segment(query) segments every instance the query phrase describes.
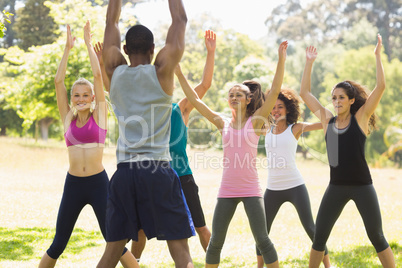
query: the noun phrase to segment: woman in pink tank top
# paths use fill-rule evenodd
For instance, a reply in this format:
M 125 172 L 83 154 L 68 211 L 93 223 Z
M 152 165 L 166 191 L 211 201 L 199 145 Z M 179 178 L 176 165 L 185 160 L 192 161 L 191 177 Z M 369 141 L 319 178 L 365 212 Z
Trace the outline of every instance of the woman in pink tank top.
M 239 202 L 243 202 L 256 243 L 268 267 L 279 267 L 276 251 L 268 236 L 265 219 L 263 200 L 255 163 L 256 159 L 259 136 L 262 134 L 262 130 L 273 107 L 280 91 L 283 79 L 287 45 L 287 40 L 279 45 L 279 59 L 271 90 L 264 95 L 261 90 L 260 84 L 254 81 L 249 80 L 241 84 L 237 84 L 229 89 L 228 101 L 232 114 L 232 119 L 226 120 L 217 113 L 211 110 L 199 97 L 187 82 L 179 67 L 176 70 L 176 74 L 188 99 L 197 110 L 220 130 L 222 137 L 224 155 L 222 180 L 214 213 L 212 227 L 212 234 L 206 255 L 206 267 L 218 267 L 220 260 L 220 255 L 229 225 Z
M 54 267 L 59 257 L 66 247 L 77 219 L 83 207 L 88 204 L 92 206 L 96 215 L 100 228 L 105 238 L 106 232 L 105 225 L 108 184 L 109 180 L 102 163 L 103 151 L 106 135 L 107 106 L 103 89 L 102 77 L 97 55 L 91 43 L 91 32 L 89 20 L 84 28 L 84 38 L 87 49 L 94 78 L 94 84 L 83 78 L 78 79 L 73 85 L 71 91 L 71 106 L 69 102 L 66 87 L 64 83 L 69 53 L 74 46 L 75 38 L 71 34 L 70 26 L 67 24 L 67 38 L 64 53 L 57 71 L 55 79 L 56 94 L 58 107 L 65 131 L 65 139 L 67 145 L 70 165 L 65 182 L 63 194 L 57 217 L 56 232 L 53 242 L 40 261 L 39 267 Z M 139 267 L 133 255 L 126 248 L 120 260 L 124 267 Z M 91 108 L 94 101 L 95 107 Z

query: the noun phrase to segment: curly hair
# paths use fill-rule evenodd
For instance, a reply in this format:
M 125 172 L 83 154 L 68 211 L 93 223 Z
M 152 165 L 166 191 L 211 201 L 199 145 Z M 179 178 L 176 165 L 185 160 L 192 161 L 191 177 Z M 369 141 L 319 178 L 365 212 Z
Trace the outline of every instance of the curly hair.
M 356 82 L 348 80 L 339 83 L 335 85 L 331 92 L 331 96 L 336 88 L 340 88 L 344 89 L 345 93 L 348 97 L 350 99 L 355 99 L 354 103 L 351 105 L 350 109 L 350 113 L 354 115 L 355 115 L 360 108 L 364 105 L 368 97 L 367 90 L 368 92 L 367 88 L 362 85 L 361 85 Z M 373 130 L 377 129 L 376 122 L 376 116 L 374 113 L 370 116 L 369 123 L 369 127 L 368 134 L 370 134 Z
M 301 101 L 298 95 L 295 90 L 284 88 L 286 89 L 281 89 L 280 94 L 279 92 L 278 99 L 282 101 L 283 101 L 287 111 L 286 120 L 288 125 L 296 123 L 300 117 L 301 113 L 300 104 Z

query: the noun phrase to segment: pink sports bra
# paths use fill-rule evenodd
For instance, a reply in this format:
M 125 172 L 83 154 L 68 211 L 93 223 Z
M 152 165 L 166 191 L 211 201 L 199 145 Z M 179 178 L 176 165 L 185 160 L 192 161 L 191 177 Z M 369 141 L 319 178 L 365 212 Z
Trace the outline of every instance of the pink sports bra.
M 92 114 L 88 121 L 84 126 L 80 128 L 76 126 L 76 119 L 71 122 L 68 129 L 64 135 L 67 147 L 74 145 L 90 143 L 100 143 L 105 144 L 106 134 L 107 130 L 99 127 L 96 123 Z

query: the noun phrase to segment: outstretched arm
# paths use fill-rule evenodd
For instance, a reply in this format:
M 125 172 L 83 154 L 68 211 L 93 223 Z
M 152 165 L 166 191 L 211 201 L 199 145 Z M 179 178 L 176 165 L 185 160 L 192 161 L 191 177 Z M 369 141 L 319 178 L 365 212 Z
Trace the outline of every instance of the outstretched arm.
M 356 114 L 356 117 L 358 121 L 360 126 L 367 129 L 366 134 L 368 130 L 368 123 L 371 116 L 374 112 L 380 101 L 385 90 L 386 85 L 385 80 L 385 76 L 383 67 L 381 59 L 382 39 L 381 35 L 379 33 L 377 36 L 378 41 L 374 52 L 376 60 L 376 85 L 375 87 L 368 97 L 364 105 L 360 108 Z
M 104 36 L 104 45 L 102 54 L 104 62 L 105 69 L 109 82 L 106 88 L 110 88 L 110 83 L 114 70 L 120 65 L 128 64 L 127 63 L 121 51 L 121 40 L 120 31 L 118 26 L 121 10 L 122 0 L 110 0 L 108 6 L 106 18 L 106 24 Z
M 311 131 L 323 129 L 321 122 L 314 123 L 300 122 L 302 123 L 297 123 L 292 127 L 292 131 L 295 138 L 298 140 L 302 134 Z
M 224 122 L 222 118 L 215 112 L 210 109 L 200 98 L 195 91 L 189 84 L 187 80 L 184 76 L 179 65 L 175 68 L 175 73 L 186 96 L 188 100 L 198 111 L 202 115 L 208 120 L 212 123 L 220 130 L 222 130 L 224 126 Z
M 97 42 L 94 47 L 94 50 L 98 59 L 99 65 L 101 70 L 102 76 L 103 85 L 104 85 L 106 91 L 109 92 L 109 88 L 110 84 L 108 77 L 106 73 L 102 55 L 103 51 L 103 43 L 99 42 Z
M 67 25 L 67 33 L 66 43 L 63 55 L 56 74 L 55 79 L 56 96 L 59 112 L 64 126 L 67 115 L 70 110 L 68 100 L 67 91 L 64 83 L 65 79 L 66 72 L 69 53 L 72 48 L 73 48 L 74 44 L 76 38 L 71 36 L 71 30 L 69 25 Z
M 312 95 L 311 90 L 311 77 L 312 67 L 315 60 L 317 56 L 316 47 L 311 46 L 306 49 L 306 61 L 301 83 L 300 95 L 303 100 L 307 106 L 320 120 L 325 133 L 328 120 L 333 116 L 331 112 L 322 105 L 315 96 Z
M 201 83 L 197 85 L 194 89 L 200 99 L 202 99 L 210 87 L 212 82 L 214 67 L 215 58 L 216 42 L 216 34 L 210 30 L 205 31 L 205 45 L 207 49 L 207 56 L 205 64 Z M 190 113 L 194 107 L 188 100 L 187 98 L 184 98 L 178 102 L 185 125 L 187 126 Z
M 103 88 L 102 76 L 100 67 L 97 56 L 91 43 L 91 29 L 89 19 L 84 27 L 84 39 L 88 52 L 92 71 L 94 80 L 93 85 L 94 85 L 95 101 L 94 119 L 98 124 L 101 128 L 106 129 L 107 106 L 106 103 Z
M 174 83 L 174 75 L 175 69 L 177 65 L 180 61 L 184 51 L 185 45 L 185 32 L 187 21 L 187 16 L 183 5 L 182 0 L 169 0 L 169 6 L 172 22 L 170 26 L 167 34 L 165 46 L 161 49 L 156 58 L 154 63 L 157 73 L 159 81 L 163 90 L 169 95 L 173 95 Z
M 271 88 L 266 95 L 265 103 L 254 113 L 252 122 L 254 130 L 261 130 L 262 126 L 267 122 L 267 119 L 276 101 L 282 86 L 284 74 L 286 56 L 286 52 L 289 42 L 285 41 L 280 44 L 278 51 L 279 57 L 278 61 L 275 75 L 272 84 Z

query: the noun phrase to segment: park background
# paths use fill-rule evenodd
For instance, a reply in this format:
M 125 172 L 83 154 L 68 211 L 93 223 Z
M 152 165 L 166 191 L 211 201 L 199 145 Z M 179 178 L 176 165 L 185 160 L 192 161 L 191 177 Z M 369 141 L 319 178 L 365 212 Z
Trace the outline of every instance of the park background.
M 309 1 L 287 0 L 265 11 L 264 30 L 259 38 L 229 27 L 208 12 L 201 13 L 189 18 L 186 34 L 186 49 L 181 62 L 183 72 L 193 86 L 201 81 L 206 53 L 203 37 L 205 29 L 212 29 L 218 34 L 213 83 L 204 100 L 212 109 L 225 114 L 229 113 L 226 100 L 227 90 L 233 82 L 254 79 L 260 82 L 264 88 L 269 88 L 275 71 L 278 45 L 283 40 L 289 40 L 284 86 L 298 91 L 305 60 L 305 48 L 311 44 L 318 48 L 318 56 L 312 73 L 312 92 L 331 110 L 330 91 L 338 81 L 354 80 L 372 90 L 375 85 L 375 64 L 374 49 L 378 32 L 382 35 L 384 46 L 382 57 L 386 78 L 387 88 L 376 111 L 379 128 L 368 137 L 366 147 L 367 158 L 371 167 L 383 214 L 385 235 L 392 244 L 401 266 L 402 223 L 401 197 L 398 191 L 402 185 L 402 102 L 400 101 L 402 80 L 402 6 L 400 0 L 327 1 L 323 0 Z M 51 242 L 65 174 L 68 168 L 67 151 L 63 144 L 63 130 L 57 107 L 53 80 L 65 45 L 65 24 L 70 24 L 77 41 L 70 55 L 66 80 L 67 89 L 79 77 L 91 78 L 91 71 L 83 38 L 83 27 L 87 18 L 91 21 L 94 41 L 102 41 L 107 1 L 97 0 L 86 1 L 0 0 L 0 9 L 14 14 L 1 22 L 6 28 L 5 35 L 0 41 L 0 136 L 1 159 L 0 186 L 0 267 L 34 267 Z M 193 111 L 189 127 L 189 151 L 198 165 L 193 167 L 207 216 L 207 223 L 210 227 L 221 172 L 218 162 L 221 156 L 219 136 L 213 126 Z M 352 206 L 338 222 L 339 230 L 328 243 L 334 252 L 340 265 L 344 260 L 352 262 L 338 267 L 379 267 L 373 250 L 364 233 L 364 229 L 356 209 Z M 298 163 L 307 183 L 315 215 L 329 176 L 322 130 L 301 137 L 299 147 Z M 78 230 L 59 264 L 60 267 L 93 267 L 104 248 L 91 210 L 87 207 L 77 225 Z M 295 212 L 278 217 L 276 237 L 274 225 L 272 236 L 276 242 L 281 260 L 289 258 L 289 267 L 305 267 L 310 244 L 298 222 Z M 250 267 L 254 261 L 253 241 L 242 209 L 232 225 L 234 240 L 225 244 L 227 267 Z M 158 4 L 167 11 L 167 0 L 144 1 L 124 1 L 120 26 L 123 35 L 131 24 L 141 23 L 141 5 Z M 115 168 L 114 149 L 119 130 L 111 111 L 108 123 L 108 134 L 104 163 L 109 175 L 113 174 Z M 172 265 L 164 244 L 151 241 L 144 267 Z M 152 26 L 157 51 L 163 46 L 170 20 L 159 20 L 158 16 L 150 14 L 155 22 Z M 195 237 L 189 240 L 196 262 L 203 263 L 203 253 Z M 244 1 L 217 0 L 228 5 L 219 12 L 241 9 Z M 253 31 L 252 19 L 254 12 L 245 12 L 242 16 L 232 13 Z M 316 120 L 304 106 L 303 120 L 312 122 Z M 265 187 L 266 167 L 260 167 L 261 186 Z M 184 96 L 178 84 L 173 100 L 178 100 Z M 185 6 L 191 6 L 191 1 L 184 1 Z M 265 156 L 261 145 L 260 158 Z

